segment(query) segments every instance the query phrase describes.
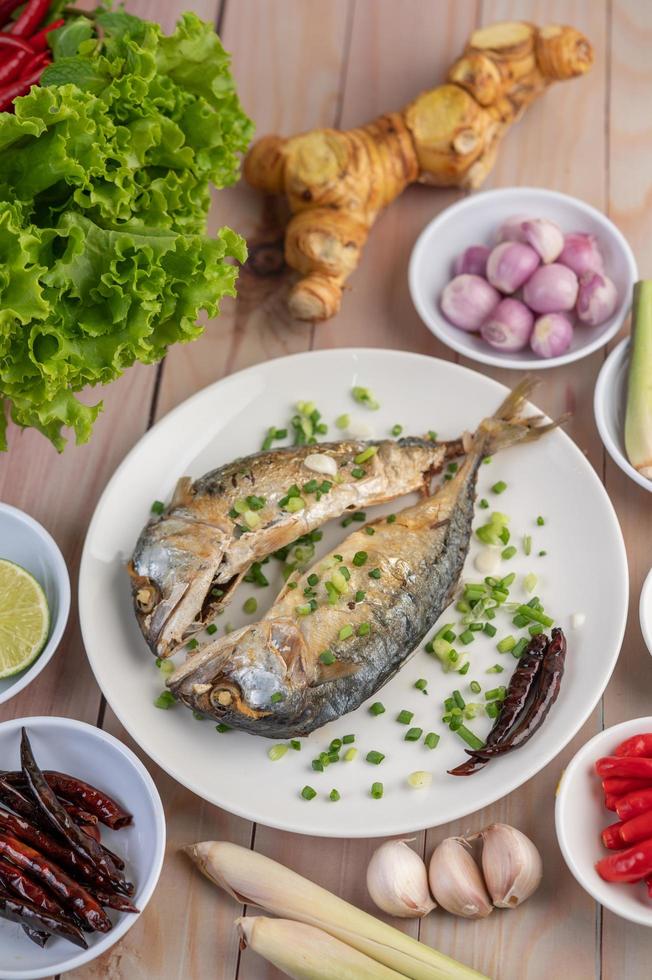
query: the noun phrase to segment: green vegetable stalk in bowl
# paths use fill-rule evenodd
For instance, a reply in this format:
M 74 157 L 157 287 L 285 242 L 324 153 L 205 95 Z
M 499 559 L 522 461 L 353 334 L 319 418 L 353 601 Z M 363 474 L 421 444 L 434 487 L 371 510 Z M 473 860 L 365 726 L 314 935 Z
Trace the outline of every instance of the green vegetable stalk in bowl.
M 196 322 L 200 309 L 215 316 L 223 295 L 234 295 L 237 269 L 228 259 L 245 260 L 246 242 L 230 228 L 222 228 L 214 239 L 205 235 L 211 183 L 220 189 L 238 179 L 239 154 L 246 149 L 252 128 L 238 101 L 226 54 L 212 27 L 190 13 L 183 16 L 172 36 L 165 36 L 159 26 L 122 12 L 101 9 L 92 14 L 68 15 L 65 24 L 48 35 L 54 61 L 27 95 L 14 101 L 14 113 L 0 113 L 0 409 L 0 449 L 6 449 L 6 414 L 20 426 L 37 428 L 61 451 L 65 443 L 61 428 L 71 426 L 79 443 L 87 440 L 102 403 L 88 407 L 74 396 L 84 387 L 111 382 L 136 361 L 149 364 L 162 358 L 171 344 L 195 339 L 203 330 Z

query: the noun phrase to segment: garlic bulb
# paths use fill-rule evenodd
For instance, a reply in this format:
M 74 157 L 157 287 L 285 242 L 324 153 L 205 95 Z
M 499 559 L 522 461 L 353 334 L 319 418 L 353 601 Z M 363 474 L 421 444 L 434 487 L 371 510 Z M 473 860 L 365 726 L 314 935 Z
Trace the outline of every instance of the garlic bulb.
M 480 833 L 483 840 L 482 865 L 485 881 L 494 905 L 501 908 L 514 908 L 530 897 L 539 885 L 542 877 L 542 860 L 537 848 L 530 839 L 517 829 L 505 824 L 495 823 Z
M 465 842 L 457 838 L 447 838 L 435 850 L 431 858 L 429 869 L 429 880 L 432 893 L 437 903 L 450 912 L 468 918 L 484 918 L 492 912 L 493 908 L 478 867 Z
M 382 910 L 391 915 L 407 918 L 424 916 L 436 907 L 430 895 L 425 864 L 417 853 L 409 847 L 407 840 L 390 840 L 381 845 L 372 856 L 367 869 L 367 888 L 374 903 Z

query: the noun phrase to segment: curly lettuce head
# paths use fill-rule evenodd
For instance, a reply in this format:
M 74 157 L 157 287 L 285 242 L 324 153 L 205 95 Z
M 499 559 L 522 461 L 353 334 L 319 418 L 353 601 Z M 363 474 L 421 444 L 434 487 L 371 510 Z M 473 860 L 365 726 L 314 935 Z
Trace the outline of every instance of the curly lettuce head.
M 247 148 L 252 126 L 238 103 L 226 53 L 212 27 L 190 13 L 183 16 L 173 35 L 166 37 L 158 26 L 124 13 L 100 11 L 94 18 L 76 17 L 52 35 L 54 61 L 27 97 L 16 100 L 14 114 L 0 114 L 0 402 L 0 449 L 6 449 L 6 410 L 19 426 L 38 428 L 61 451 L 65 443 L 61 428 L 71 427 L 79 443 L 87 440 L 102 403 L 89 407 L 74 397 L 84 387 L 111 382 L 136 361 L 150 364 L 162 358 L 171 344 L 195 339 L 203 331 L 196 321 L 201 310 L 216 316 L 222 295 L 234 295 L 238 268 L 228 260 L 246 260 L 244 239 L 225 227 L 212 239 L 205 234 L 211 184 L 221 188 L 237 180 L 240 154 Z

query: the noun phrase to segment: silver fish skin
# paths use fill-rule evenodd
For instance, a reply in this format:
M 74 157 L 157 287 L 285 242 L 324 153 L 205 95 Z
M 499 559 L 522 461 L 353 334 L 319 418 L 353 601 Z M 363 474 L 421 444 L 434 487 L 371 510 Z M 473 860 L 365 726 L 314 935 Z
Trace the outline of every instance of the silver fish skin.
M 350 535 L 332 554 L 298 578 L 295 590 L 286 586 L 263 620 L 211 643 L 174 672 L 167 685 L 184 704 L 230 726 L 275 739 L 306 734 L 354 709 L 375 693 L 401 668 L 452 599 L 470 544 L 478 467 L 485 456 L 511 444 L 537 437 L 551 427 L 535 420 L 509 419 L 529 388 L 525 385 L 514 392 L 494 417 L 483 422 L 474 436 L 473 447 L 455 477 L 433 495 L 400 512 L 392 523 L 383 518 L 372 523 L 373 536 L 363 528 Z M 347 591 L 332 605 L 324 584 L 341 568 L 348 571 Z M 321 579 L 315 587 L 316 610 L 306 613 L 308 576 L 313 571 Z M 323 663 L 325 650 L 334 656 L 334 663 Z M 354 601 L 357 592 L 365 593 L 359 602 Z
M 234 461 L 205 475 L 193 483 L 187 477 L 179 481 L 173 499 L 162 515 L 151 519 L 140 534 L 129 568 L 135 612 L 143 635 L 155 656 L 167 658 L 186 637 L 212 622 L 251 565 L 343 513 L 388 501 L 414 490 L 425 488 L 445 462 L 463 453 L 462 440 L 438 443 L 423 438 L 404 438 L 397 441 L 345 441 L 265 451 Z M 316 454 L 332 458 L 337 466 L 337 480 L 319 475 L 304 465 L 307 457 Z M 288 491 L 293 486 L 299 489 L 304 508 L 293 513 L 284 506 Z M 247 498 L 255 497 L 255 509 L 247 516 L 235 513 Z M 306 492 L 303 488 L 313 480 L 321 486 L 327 480 L 328 492 Z M 373 448 L 375 455 L 357 465 L 356 458 Z

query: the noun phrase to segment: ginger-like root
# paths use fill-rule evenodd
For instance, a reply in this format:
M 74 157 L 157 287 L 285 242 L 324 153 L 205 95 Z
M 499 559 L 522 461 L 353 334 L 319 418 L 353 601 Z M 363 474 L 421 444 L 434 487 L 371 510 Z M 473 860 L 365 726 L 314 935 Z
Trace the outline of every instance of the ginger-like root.
M 292 216 L 285 233 L 285 261 L 301 275 L 289 294 L 291 315 L 304 320 L 326 320 L 340 309 L 343 284 L 357 266 L 369 231 L 379 211 L 397 197 L 410 182 L 418 181 L 436 186 L 478 187 L 491 171 L 503 133 L 552 82 L 580 76 L 590 69 L 594 54 L 587 38 L 571 26 L 549 25 L 539 29 L 527 23 L 505 21 L 474 32 L 462 57 L 451 67 L 445 84 L 422 94 L 400 112 L 384 115 L 364 126 L 344 132 L 331 129 L 316 130 L 288 139 L 268 135 L 254 144 L 244 162 L 244 176 L 250 184 L 268 194 L 286 194 Z

